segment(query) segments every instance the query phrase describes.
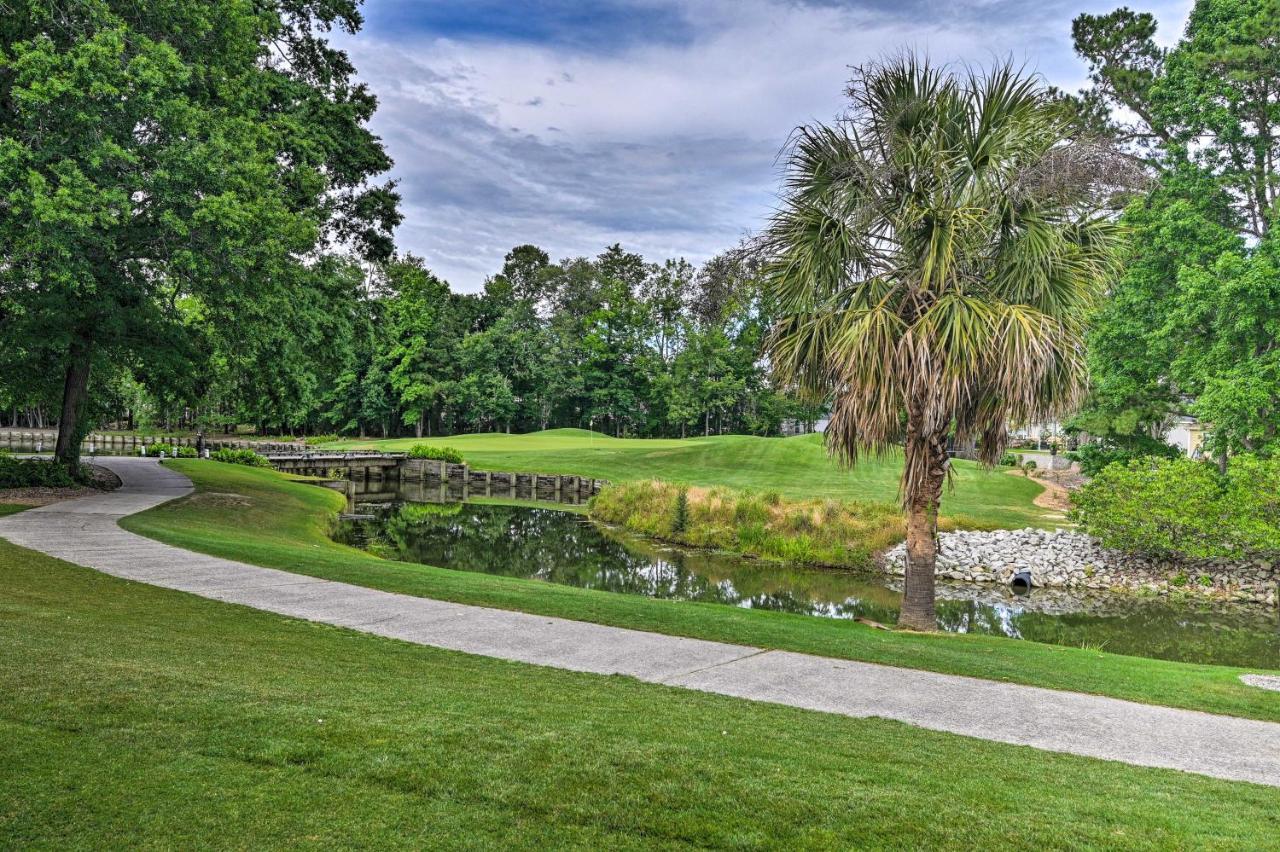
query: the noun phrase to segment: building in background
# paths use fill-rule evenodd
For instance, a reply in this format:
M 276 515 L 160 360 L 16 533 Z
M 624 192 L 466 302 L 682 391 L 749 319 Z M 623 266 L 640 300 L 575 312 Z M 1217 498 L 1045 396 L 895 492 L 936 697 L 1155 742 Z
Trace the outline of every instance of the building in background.
M 1202 455 L 1202 448 L 1205 435 L 1205 427 L 1196 419 L 1189 416 L 1178 416 L 1163 437 L 1166 443 L 1176 446 L 1187 456 L 1197 458 Z

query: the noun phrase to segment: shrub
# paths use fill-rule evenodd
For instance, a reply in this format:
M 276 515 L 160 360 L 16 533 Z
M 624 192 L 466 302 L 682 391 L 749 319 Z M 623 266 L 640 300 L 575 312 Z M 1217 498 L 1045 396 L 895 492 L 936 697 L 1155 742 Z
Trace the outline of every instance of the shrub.
M 1262 459 L 1251 456 L 1237 456 L 1230 460 L 1226 477 L 1224 497 L 1224 512 L 1231 520 L 1233 536 L 1237 537 L 1244 552 L 1275 554 L 1280 553 L 1280 458 Z
M 1019 467 L 1022 463 L 1022 456 L 1011 452 L 1005 452 L 999 460 L 999 465 L 1007 467 Z
M 1237 558 L 1280 553 L 1280 459 L 1262 460 L 1242 456 L 1233 460 L 1225 477 L 1211 463 L 1184 458 L 1170 459 L 1150 457 L 1107 466 L 1074 495 L 1071 517 L 1106 546 L 1123 550 L 1161 556 Z
M 196 448 L 185 446 L 177 446 L 166 443 L 158 443 L 145 446 L 145 455 L 156 458 L 162 451 L 167 458 L 196 458 L 198 454 Z M 139 447 L 135 450 L 135 454 L 140 456 L 144 454 L 144 447 Z
M 270 463 L 265 456 L 260 455 L 249 449 L 237 449 L 223 448 L 211 453 L 211 459 L 220 462 L 257 467 L 268 467 Z
M 1121 446 L 1101 441 L 1084 445 L 1066 454 L 1068 458 L 1079 463 L 1082 473 L 1087 476 L 1095 476 L 1108 466 L 1115 463 L 1126 464 L 1133 460 L 1147 457 L 1176 458 L 1181 457 L 1181 451 L 1176 447 L 1157 440 L 1148 438 L 1139 443 L 1135 443 L 1129 446 Z
M 454 464 L 460 464 L 464 461 L 462 454 L 457 450 L 451 447 L 437 447 L 424 444 L 416 444 L 410 449 L 408 454 L 410 458 L 421 459 L 439 460 Z
M 80 466 L 74 474 L 65 466 L 46 459 L 23 459 L 17 458 L 4 451 L 0 451 L 0 488 L 71 487 L 91 482 L 92 478 L 84 466 Z
M 1033 460 L 1026 460 L 1021 466 L 1024 476 L 1030 476 L 1031 472 L 1037 469 L 1037 463 Z
M 341 437 L 335 434 L 326 434 L 324 435 L 317 435 L 308 437 L 304 439 L 305 446 L 315 446 L 335 442 L 341 440 Z
M 675 503 L 674 514 L 672 525 L 672 530 L 676 533 L 682 533 L 686 531 L 688 524 L 688 489 L 682 489 L 678 492 Z

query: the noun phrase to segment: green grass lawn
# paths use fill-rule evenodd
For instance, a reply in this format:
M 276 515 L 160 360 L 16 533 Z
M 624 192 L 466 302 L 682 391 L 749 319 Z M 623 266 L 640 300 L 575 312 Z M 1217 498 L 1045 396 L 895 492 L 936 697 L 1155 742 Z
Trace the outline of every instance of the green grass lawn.
M 476 469 L 574 474 L 616 481 L 654 478 L 693 485 L 723 485 L 741 489 L 774 490 L 788 496 L 897 502 L 900 455 L 884 458 L 864 457 L 853 470 L 841 469 L 827 454 L 819 434 L 776 439 L 736 435 L 683 439 L 619 439 L 580 429 L 558 429 L 525 435 L 477 434 L 417 440 L 353 441 L 325 444 L 324 448 L 372 448 L 404 452 L 416 443 L 456 447 Z M 1026 478 L 1011 476 L 1005 470 L 985 471 L 971 461 L 955 461 L 954 489 L 944 493 L 942 513 L 970 517 L 983 523 L 1012 528 L 1053 525 L 1049 512 L 1032 503 L 1043 487 Z
M 2 848 L 276 848 L 280 847 L 901 848 L 1264 848 L 1280 838 L 1280 790 L 990 743 L 874 719 L 858 720 L 653 685 L 510 663 L 381 639 L 112 578 L 0 543 L 0 840 Z
M 334 513 L 343 507 L 342 497 L 334 491 L 293 481 L 274 471 L 181 459 L 165 463 L 193 478 L 198 493 L 122 520 L 124 527 L 180 547 L 269 567 L 408 594 L 747 645 L 781 649 L 1106 695 L 1157 704 L 1280 721 L 1280 702 L 1274 693 L 1243 685 L 1238 679 L 1241 669 L 1155 660 L 1009 639 L 972 635 L 923 635 L 876 630 L 848 621 L 700 603 L 662 600 L 385 560 L 331 541 L 327 534 Z
M 11 514 L 17 513 L 33 507 L 29 505 L 23 504 L 0 503 L 0 517 Z

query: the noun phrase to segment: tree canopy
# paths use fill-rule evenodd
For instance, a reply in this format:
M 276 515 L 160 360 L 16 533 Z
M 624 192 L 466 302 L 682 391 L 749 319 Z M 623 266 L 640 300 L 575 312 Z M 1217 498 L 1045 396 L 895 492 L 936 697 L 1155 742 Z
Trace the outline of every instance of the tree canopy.
M 281 359 L 314 350 L 333 290 L 345 286 L 341 267 L 319 259 L 336 248 L 374 259 L 391 251 L 391 228 L 400 220 L 393 188 L 370 182 L 392 163 L 366 125 L 377 104 L 344 54 L 329 45 L 324 34 L 336 26 L 353 32 L 362 23 L 355 0 L 201 3 L 99 0 L 57 5 L 31 0 L 7 9 L 0 25 L 0 329 L 15 345 L 9 366 L 62 374 L 58 457 L 74 462 L 86 416 L 91 373 L 127 370 L 149 386 L 184 397 L 205 377 L 213 337 L 243 344 L 221 347 L 230 369 L 255 368 L 253 350 Z
M 1280 447 L 1280 316 L 1274 228 L 1280 185 L 1280 4 L 1276 0 L 1197 0 L 1182 39 L 1168 51 L 1155 45 L 1155 19 L 1123 8 L 1105 15 L 1080 15 L 1072 27 L 1077 52 L 1089 63 L 1093 86 L 1068 100 L 1083 122 L 1108 133 L 1147 161 L 1159 179 L 1146 197 L 1131 204 L 1122 220 L 1130 235 L 1127 269 L 1095 322 L 1089 349 L 1096 393 L 1074 426 L 1121 443 L 1141 442 L 1160 432 L 1173 414 L 1193 414 L 1210 426 L 1208 446 L 1224 458 L 1233 451 L 1273 452 Z

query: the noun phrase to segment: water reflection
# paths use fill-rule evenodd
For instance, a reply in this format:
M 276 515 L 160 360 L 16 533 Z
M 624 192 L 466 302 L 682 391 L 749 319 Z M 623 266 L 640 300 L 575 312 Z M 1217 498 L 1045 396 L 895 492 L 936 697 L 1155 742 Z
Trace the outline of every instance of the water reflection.
M 552 509 L 452 503 L 397 503 L 376 510 L 371 520 L 344 521 L 337 537 L 390 558 L 463 570 L 527 578 L 625 594 L 706 602 L 834 618 L 864 618 L 894 624 L 902 595 L 896 580 L 878 575 L 800 568 L 727 555 L 665 547 L 589 521 L 582 516 Z M 951 632 L 989 634 L 1074 646 L 1099 647 L 1111 652 L 1196 662 L 1280 668 L 1280 620 L 1274 610 L 1217 604 L 1214 608 L 1104 593 L 1044 590 L 1017 596 L 1002 587 L 940 582 L 938 612 L 941 628 Z

